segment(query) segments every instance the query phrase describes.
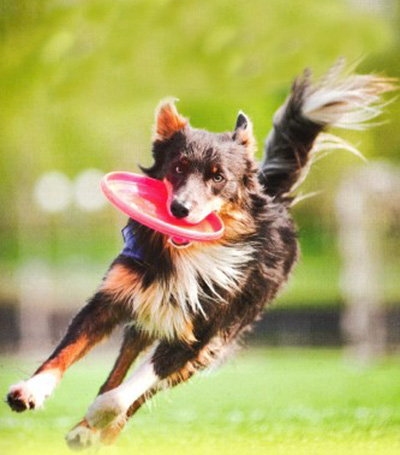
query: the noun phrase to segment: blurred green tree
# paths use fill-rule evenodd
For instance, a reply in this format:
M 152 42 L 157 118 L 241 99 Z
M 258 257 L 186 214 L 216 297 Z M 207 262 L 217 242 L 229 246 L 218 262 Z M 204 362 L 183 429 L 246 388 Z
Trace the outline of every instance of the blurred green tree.
M 21 256 L 18 252 L 18 220 L 26 218 L 20 213 L 26 208 L 27 225 L 21 229 L 30 229 L 29 211 L 33 210 L 31 194 L 35 181 L 45 171 L 56 169 L 74 178 L 79 171 L 89 167 L 109 171 L 116 169 L 136 170 L 136 162 L 148 163 L 153 110 L 161 97 L 174 96 L 180 98 L 179 109 L 191 119 L 193 125 L 216 131 L 232 129 L 237 111 L 243 108 L 253 120 L 260 146 L 270 127 L 273 113 L 286 96 L 294 76 L 309 65 L 318 77 L 342 54 L 351 63 L 366 56 L 361 68 L 385 70 L 394 77 L 399 74 L 399 34 L 394 19 L 354 7 L 346 0 L 263 1 L 223 0 L 219 1 L 135 0 L 112 2 L 106 0 L 66 1 L 3 0 L 0 5 L 0 53 L 2 64 L 0 70 L 0 151 L 0 202 L 3 214 L 0 220 L 1 264 L 16 265 Z M 332 201 L 333 189 L 346 165 L 355 163 L 355 158 L 339 153 L 317 166 L 305 188 L 326 189 L 324 194 L 295 210 L 304 235 L 304 262 L 317 256 L 334 257 Z M 394 121 L 382 129 L 362 134 L 362 151 L 368 156 L 398 157 L 399 130 L 393 127 Z M 90 233 L 100 248 L 111 254 L 116 244 L 104 242 L 104 228 Z M 71 241 L 63 243 L 67 253 L 78 254 L 83 245 Z M 398 104 L 394 115 L 400 118 Z M 349 139 L 360 137 L 350 134 Z

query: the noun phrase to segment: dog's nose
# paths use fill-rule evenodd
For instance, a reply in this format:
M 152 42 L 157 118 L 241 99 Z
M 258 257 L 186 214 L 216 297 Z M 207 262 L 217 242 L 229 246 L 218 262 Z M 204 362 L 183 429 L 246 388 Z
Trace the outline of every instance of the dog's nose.
M 176 200 L 172 202 L 171 207 L 171 212 L 173 216 L 179 219 L 187 217 L 189 214 L 189 208 L 185 205 Z

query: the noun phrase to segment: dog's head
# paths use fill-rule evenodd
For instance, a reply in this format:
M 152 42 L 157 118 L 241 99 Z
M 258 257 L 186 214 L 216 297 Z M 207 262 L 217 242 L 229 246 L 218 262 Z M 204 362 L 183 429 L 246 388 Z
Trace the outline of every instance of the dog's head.
M 168 211 L 175 217 L 194 224 L 198 223 L 213 211 L 218 212 L 224 209 L 228 204 L 239 203 L 244 191 L 254 185 L 256 170 L 253 157 L 255 142 L 252 130 L 252 124 L 245 114 L 239 112 L 234 130 L 230 133 L 222 133 L 218 134 L 192 128 L 189 124 L 188 120 L 180 115 L 172 101 L 166 101 L 159 106 L 156 113 L 155 135 L 152 148 L 154 163 L 150 168 L 142 168 L 145 173 L 151 177 L 163 180 L 168 190 Z

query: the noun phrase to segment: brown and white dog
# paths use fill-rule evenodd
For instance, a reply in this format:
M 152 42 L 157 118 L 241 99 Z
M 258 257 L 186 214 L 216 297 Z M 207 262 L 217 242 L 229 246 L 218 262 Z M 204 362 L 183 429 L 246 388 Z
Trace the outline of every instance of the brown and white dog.
M 40 407 L 53 392 L 66 370 L 119 325 L 126 324 L 123 344 L 113 369 L 84 418 L 67 436 L 68 444 L 74 448 L 86 447 L 98 438 L 106 444 L 114 441 L 127 421 L 145 401 L 165 386 L 173 386 L 189 379 L 192 375 L 224 357 L 261 314 L 266 303 L 272 301 L 289 276 L 298 255 L 296 231 L 288 211 L 293 200 L 291 194 L 304 177 L 314 158 L 320 151 L 339 147 L 352 148 L 341 140 L 323 132 L 329 126 L 362 129 L 366 122 L 380 113 L 380 95 L 394 88 L 390 80 L 372 75 L 342 75 L 343 63 L 338 63 L 319 83 L 311 83 L 309 72 L 296 80 L 285 103 L 275 114 L 273 129 L 266 141 L 264 158 L 260 167 L 254 159 L 255 143 L 250 120 L 240 111 L 233 132 L 216 134 L 191 127 L 187 119 L 178 113 L 173 102 L 163 102 L 157 110 L 153 149 L 154 164 L 143 171 L 148 175 L 165 182 L 169 191 L 168 207 L 172 215 L 195 224 L 212 211 L 218 212 L 226 226 L 222 239 L 206 243 L 193 243 L 185 248 L 176 248 L 164 235 L 129 220 L 127 230 L 141 254 L 129 254 L 129 244 L 113 262 L 96 293 L 72 321 L 65 336 L 52 354 L 31 378 L 10 388 L 7 400 L 12 409 L 19 412 Z M 144 356 L 129 378 L 122 382 L 135 359 L 144 352 Z

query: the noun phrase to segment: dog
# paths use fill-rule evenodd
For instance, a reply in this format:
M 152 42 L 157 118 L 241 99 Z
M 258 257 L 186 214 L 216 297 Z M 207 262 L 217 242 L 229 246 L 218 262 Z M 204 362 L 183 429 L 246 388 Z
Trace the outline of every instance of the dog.
M 130 219 L 124 231 L 125 247 L 111 265 L 97 291 L 73 319 L 64 337 L 53 353 L 28 380 L 11 386 L 7 398 L 8 405 L 16 412 L 39 408 L 52 393 L 67 369 L 122 323 L 126 325 L 120 353 L 112 370 L 86 415 L 66 436 L 70 448 L 84 448 L 99 440 L 106 444 L 114 442 L 128 420 L 147 400 L 161 389 L 185 382 L 196 373 L 224 359 L 262 314 L 265 304 L 271 302 L 288 279 L 299 256 L 296 229 L 289 212 L 295 200 L 294 192 L 305 177 L 312 163 L 322 152 L 340 147 L 355 151 L 350 145 L 325 131 L 330 127 L 362 129 L 381 112 L 381 94 L 394 89 L 393 80 L 375 75 L 343 74 L 344 64 L 341 60 L 320 81 L 312 82 L 309 70 L 295 80 L 288 98 L 274 115 L 273 128 L 267 138 L 262 162 L 259 166 L 255 159 L 256 143 L 249 117 L 240 111 L 233 131 L 217 134 L 195 128 L 178 112 L 173 99 L 161 103 L 156 112 L 155 131 L 152 147 L 153 165 L 142 169 L 147 176 L 164 181 L 168 192 L 168 209 L 173 217 L 195 224 L 212 212 L 217 212 L 224 222 L 225 230 L 221 239 L 204 243 L 194 242 L 187 245 L 172 244 L 166 237 Z M 131 365 L 142 352 L 143 357 L 129 378 L 123 381 Z

